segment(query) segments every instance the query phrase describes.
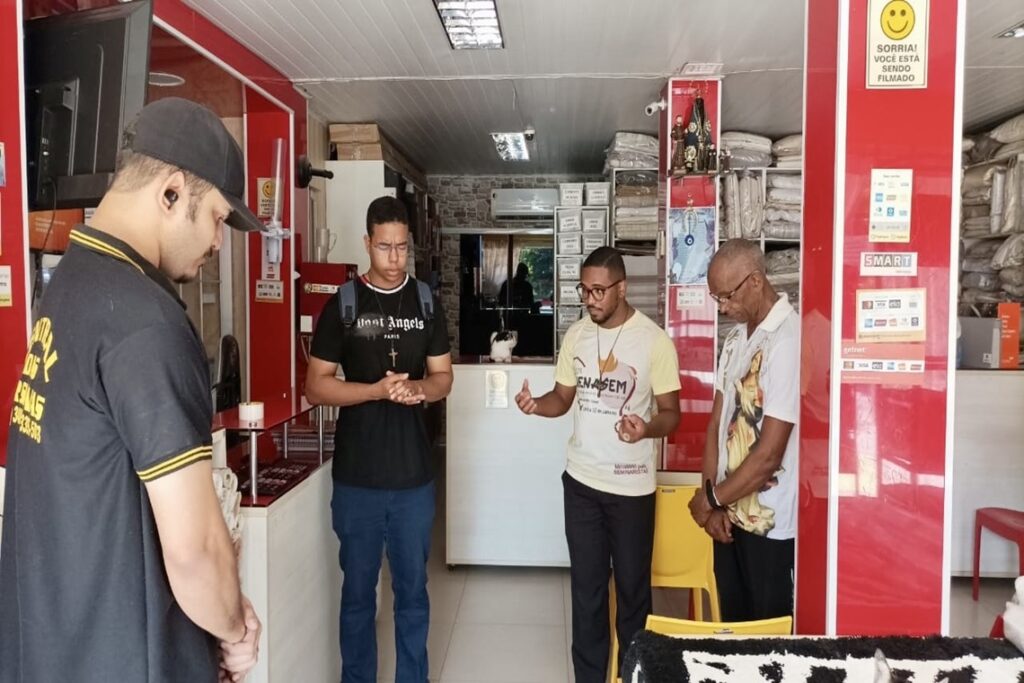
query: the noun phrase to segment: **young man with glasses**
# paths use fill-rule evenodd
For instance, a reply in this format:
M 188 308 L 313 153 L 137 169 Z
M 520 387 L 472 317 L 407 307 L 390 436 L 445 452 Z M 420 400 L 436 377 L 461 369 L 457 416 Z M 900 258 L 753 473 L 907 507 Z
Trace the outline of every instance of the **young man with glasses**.
M 589 314 L 568 330 L 558 356 L 555 389 L 534 399 L 526 381 L 515 400 L 523 413 L 558 418 L 573 408 L 574 432 L 568 448 L 567 468 L 563 476 L 565 528 L 570 557 L 572 608 L 572 655 L 576 683 L 602 683 L 606 680 L 610 642 L 608 616 L 608 583 L 614 565 L 617 612 L 616 632 L 620 643 L 619 661 L 612 663 L 617 672 L 626 646 L 643 626 L 651 608 L 651 560 L 653 548 L 657 440 L 673 432 L 679 422 L 679 376 L 676 349 L 664 331 L 644 314 L 632 308 L 626 299 L 627 283 L 623 259 L 617 250 L 602 246 L 584 261 L 578 293 Z
M 340 562 L 343 573 L 340 625 L 343 683 L 377 682 L 376 591 L 383 553 L 387 553 L 395 600 L 394 614 L 397 657 L 396 681 L 421 683 L 428 678 L 427 643 L 429 616 L 426 570 L 435 506 L 433 453 L 424 419 L 424 403 L 442 400 L 451 390 L 452 372 L 445 316 L 437 300 L 405 271 L 410 244 L 406 207 L 396 198 L 380 197 L 368 206 L 365 243 L 370 259 L 370 270 L 353 284 L 352 301 L 346 302 L 344 287 L 326 302 L 313 338 L 305 388 L 306 397 L 313 403 L 340 406 L 332 467 L 334 483 L 332 502 L 333 525 L 340 542 Z M 335 377 L 340 364 L 345 379 Z
M 792 614 L 795 522 L 797 486 L 797 440 L 795 427 L 799 412 L 799 317 L 784 295 L 777 294 L 767 279 L 764 254 L 756 244 L 745 240 L 731 240 L 722 245 L 709 266 L 708 285 L 712 298 L 718 303 L 720 312 L 739 323 L 726 339 L 721 354 L 712 415 L 708 428 L 703 463 L 703 487 L 689 504 L 692 515 L 714 540 L 715 571 L 724 621 L 758 620 Z

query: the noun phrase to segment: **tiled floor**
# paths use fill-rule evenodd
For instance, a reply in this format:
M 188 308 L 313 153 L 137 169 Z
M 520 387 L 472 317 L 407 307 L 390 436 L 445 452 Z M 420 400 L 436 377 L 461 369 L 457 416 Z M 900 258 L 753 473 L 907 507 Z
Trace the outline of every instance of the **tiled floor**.
M 428 586 L 431 602 L 431 618 L 428 648 L 430 680 L 448 683 L 560 683 L 573 680 L 569 646 L 571 639 L 571 619 L 568 569 L 460 567 L 448 571 L 444 563 L 443 530 L 440 524 L 433 543 Z M 379 659 L 378 674 L 380 681 L 393 681 L 395 673 L 393 599 L 389 589 L 384 588 L 377 626 Z M 655 611 L 662 614 L 685 615 L 687 591 L 655 591 Z M 390 579 L 385 565 L 383 586 L 388 586 Z
M 951 587 L 950 636 L 987 636 L 990 632 L 996 617 L 1005 610 L 1005 603 L 1012 597 L 1014 590 L 1013 579 L 982 579 L 978 603 L 972 600 L 972 583 L 970 578 L 953 578 Z
M 570 654 L 571 630 L 569 578 L 567 569 L 460 567 L 450 570 L 445 567 L 443 493 L 435 526 L 428 585 L 431 602 L 431 619 L 428 643 L 430 681 L 447 683 L 562 683 L 573 680 Z M 991 579 L 983 581 L 980 599 L 976 604 L 971 598 L 970 579 L 954 579 L 952 587 L 951 636 L 987 635 L 997 614 L 1012 592 L 1012 580 Z M 380 681 L 393 681 L 395 672 L 393 602 L 386 561 L 377 627 L 379 656 L 378 673 Z M 688 591 L 654 590 L 654 612 L 660 614 L 685 617 L 688 604 Z

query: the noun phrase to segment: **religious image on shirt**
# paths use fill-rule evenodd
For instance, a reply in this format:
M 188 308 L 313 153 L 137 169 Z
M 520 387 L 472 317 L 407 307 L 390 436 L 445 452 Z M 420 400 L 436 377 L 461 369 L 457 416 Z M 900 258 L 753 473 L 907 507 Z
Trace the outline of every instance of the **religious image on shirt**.
M 748 372 L 735 383 L 733 412 L 728 427 L 726 446 L 728 457 L 725 476 L 732 475 L 742 464 L 760 439 L 760 427 L 764 414 L 764 392 L 760 382 L 763 363 L 763 350 L 758 350 L 752 358 Z M 729 506 L 729 514 L 732 522 L 748 532 L 764 536 L 775 527 L 775 509 L 761 504 L 760 494 L 778 485 L 778 473 L 772 476 L 761 490 L 747 495 Z
M 638 374 L 635 368 L 619 360 L 611 351 L 606 357 L 598 359 L 596 376 L 587 373 L 586 362 L 579 357 L 575 357 L 578 401 L 581 409 L 606 414 L 616 414 L 621 417 L 626 414 L 628 406 L 636 391 L 638 379 Z

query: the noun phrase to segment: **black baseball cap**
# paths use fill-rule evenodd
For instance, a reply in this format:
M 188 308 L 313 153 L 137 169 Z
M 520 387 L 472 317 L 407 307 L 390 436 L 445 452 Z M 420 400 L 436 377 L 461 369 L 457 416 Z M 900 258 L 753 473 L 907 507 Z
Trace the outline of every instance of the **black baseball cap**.
M 180 98 L 171 97 L 158 100 L 145 106 L 135 118 L 132 134 L 126 134 L 123 147 L 137 153 L 159 160 L 188 172 L 214 185 L 231 205 L 232 211 L 225 222 L 232 227 L 242 231 L 263 231 L 267 228 L 244 203 L 245 177 L 244 159 L 240 148 L 216 114 L 200 104 Z

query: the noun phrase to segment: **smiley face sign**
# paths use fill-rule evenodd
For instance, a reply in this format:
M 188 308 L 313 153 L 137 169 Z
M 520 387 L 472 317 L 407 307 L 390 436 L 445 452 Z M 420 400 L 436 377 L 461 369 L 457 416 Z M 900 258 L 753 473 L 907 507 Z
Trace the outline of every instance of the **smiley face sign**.
M 867 87 L 893 89 L 927 87 L 927 45 L 929 0 L 869 0 L 868 22 Z
M 915 13 L 911 4 L 905 0 L 892 0 L 884 6 L 880 19 L 883 32 L 889 38 L 896 41 L 905 39 L 913 30 L 915 22 Z

